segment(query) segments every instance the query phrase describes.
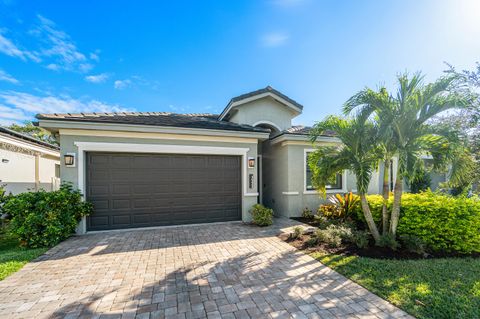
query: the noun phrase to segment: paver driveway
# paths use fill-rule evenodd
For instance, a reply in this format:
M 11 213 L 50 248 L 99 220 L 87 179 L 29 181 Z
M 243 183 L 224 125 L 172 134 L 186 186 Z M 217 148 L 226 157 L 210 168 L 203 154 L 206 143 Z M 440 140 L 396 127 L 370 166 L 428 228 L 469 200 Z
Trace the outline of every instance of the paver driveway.
M 205 318 L 368 318 L 409 317 L 404 312 L 281 241 L 275 236 L 281 228 L 291 226 L 291 221 L 277 220 L 275 225 L 267 228 L 259 228 L 238 223 L 218 224 L 91 234 L 72 238 L 54 248 L 34 262 L 27 264 L 22 270 L 0 282 L 0 318 Z

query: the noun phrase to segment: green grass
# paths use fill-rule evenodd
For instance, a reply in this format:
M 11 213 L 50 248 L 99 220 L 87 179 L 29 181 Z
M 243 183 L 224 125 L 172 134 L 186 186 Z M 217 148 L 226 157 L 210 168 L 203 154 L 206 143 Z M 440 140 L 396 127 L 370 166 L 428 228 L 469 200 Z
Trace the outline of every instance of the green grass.
M 317 252 L 311 255 L 316 259 L 363 286 L 369 290 L 403 309 L 418 318 L 480 318 L 480 258 L 453 258 L 418 260 L 386 260 L 352 256 L 330 255 Z
M 9 238 L 2 234 L 0 234 L 0 281 L 6 278 L 6 277 L 22 268 L 26 263 L 36 258 L 48 250 L 46 248 L 28 249 L 19 247 L 18 242 L 16 239 Z

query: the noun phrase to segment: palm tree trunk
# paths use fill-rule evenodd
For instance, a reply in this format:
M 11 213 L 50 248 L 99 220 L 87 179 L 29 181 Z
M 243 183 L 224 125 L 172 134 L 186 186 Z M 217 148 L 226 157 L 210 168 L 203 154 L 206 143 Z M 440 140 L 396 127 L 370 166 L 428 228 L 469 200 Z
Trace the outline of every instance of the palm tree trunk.
M 389 214 L 387 204 L 388 206 L 389 194 L 390 191 L 389 186 L 389 175 L 390 163 L 390 159 L 388 159 L 384 161 L 383 182 L 383 196 L 382 217 L 382 231 L 384 235 L 388 232 L 389 222 Z
M 399 221 L 401 204 L 401 200 L 403 189 L 403 179 L 398 169 L 397 171 L 396 182 L 395 181 L 394 192 L 394 198 L 391 217 L 390 224 L 390 232 L 394 237 L 396 236 L 396 232 Z
M 376 243 L 380 240 L 380 236 L 379 232 L 375 223 L 369 207 L 365 194 L 361 193 L 362 194 L 359 194 L 361 202 L 361 205 L 364 215 L 366 221 L 369 229 Z

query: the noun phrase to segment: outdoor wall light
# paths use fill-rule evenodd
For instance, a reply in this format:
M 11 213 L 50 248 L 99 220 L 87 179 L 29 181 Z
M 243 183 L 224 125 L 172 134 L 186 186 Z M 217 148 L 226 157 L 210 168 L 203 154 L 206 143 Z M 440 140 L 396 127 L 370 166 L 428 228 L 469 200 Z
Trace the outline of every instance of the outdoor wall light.
M 66 153 L 64 156 L 64 160 L 65 166 L 72 167 L 76 166 L 75 165 L 75 154 L 73 153 Z
M 250 168 L 254 168 L 255 166 L 255 158 L 251 157 L 249 157 L 248 160 L 248 167 Z

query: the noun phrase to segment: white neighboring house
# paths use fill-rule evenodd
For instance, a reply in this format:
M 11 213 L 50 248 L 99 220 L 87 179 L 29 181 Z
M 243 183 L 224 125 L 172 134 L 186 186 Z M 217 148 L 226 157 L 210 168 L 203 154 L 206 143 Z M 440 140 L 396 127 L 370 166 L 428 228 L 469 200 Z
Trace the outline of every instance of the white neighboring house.
M 60 156 L 59 147 L 50 144 L 39 140 L 30 136 L 13 131 L 4 127 L 0 127 L 0 185 L 4 186 L 7 193 L 15 194 L 42 189 L 49 191 L 58 189 L 60 182 Z

